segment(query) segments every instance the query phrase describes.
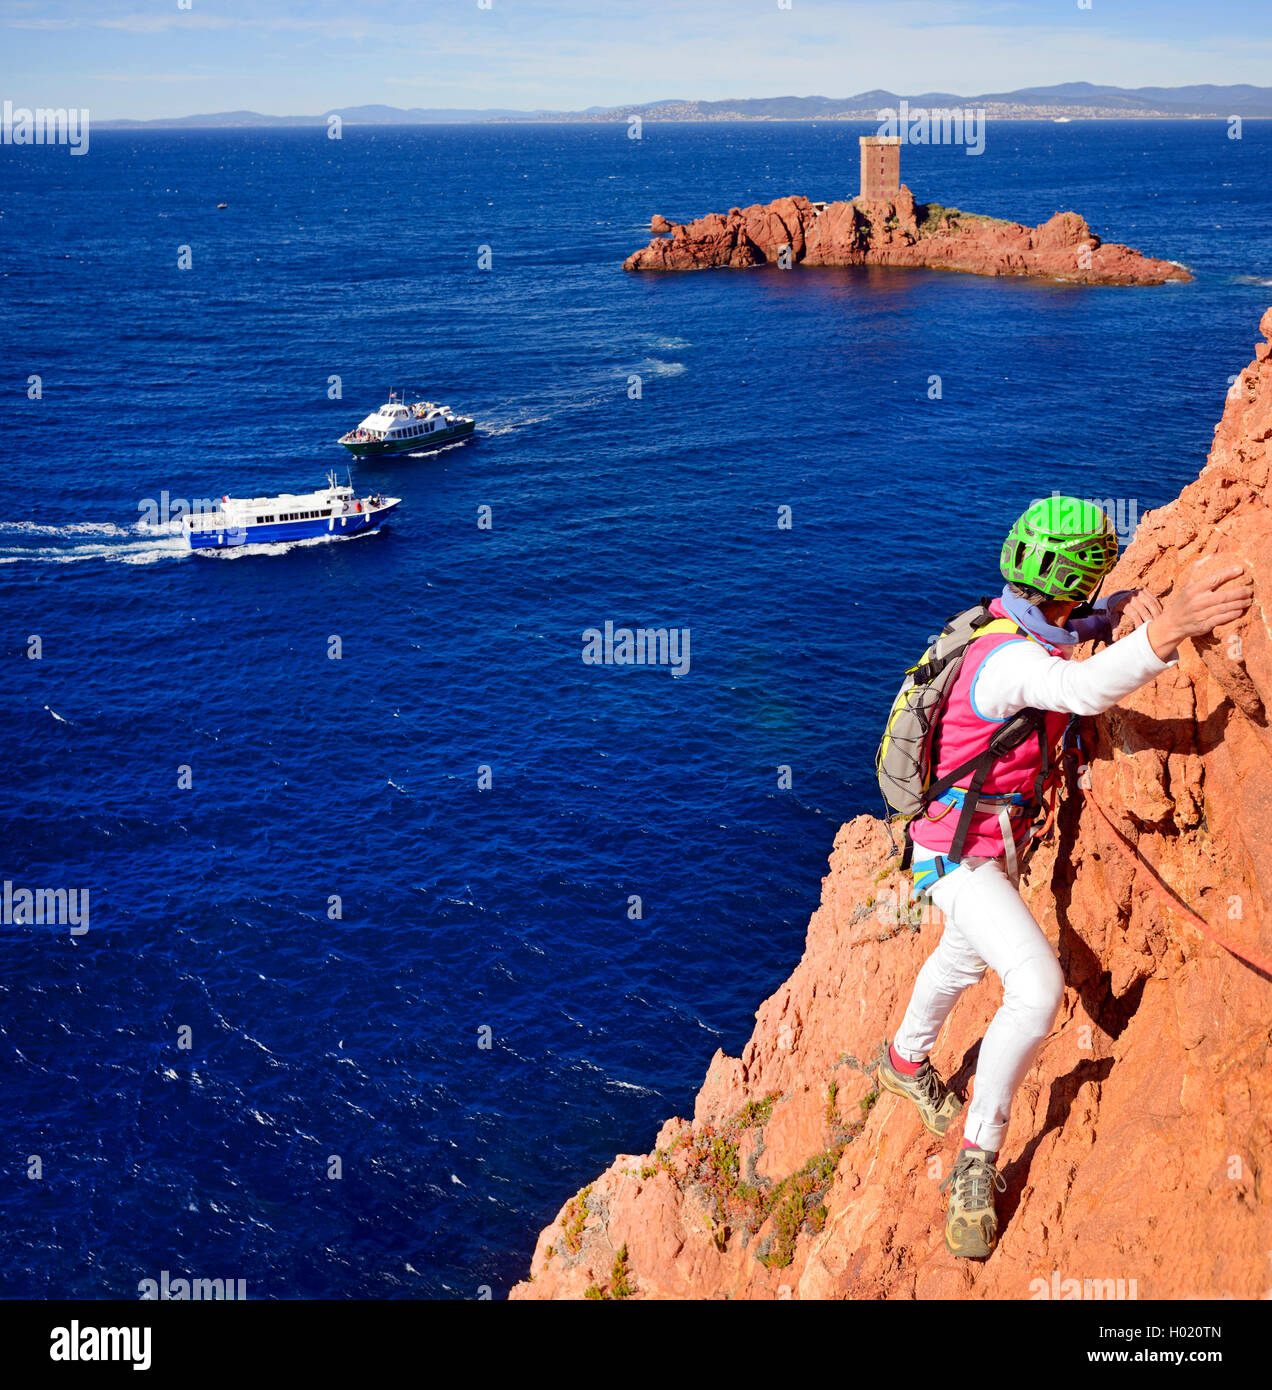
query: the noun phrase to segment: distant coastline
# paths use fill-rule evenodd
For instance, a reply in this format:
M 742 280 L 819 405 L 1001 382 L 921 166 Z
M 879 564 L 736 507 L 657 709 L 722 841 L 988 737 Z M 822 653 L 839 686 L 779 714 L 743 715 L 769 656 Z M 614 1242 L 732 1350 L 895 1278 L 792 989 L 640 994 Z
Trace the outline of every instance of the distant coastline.
M 263 115 L 254 120 L 228 121 L 201 117 L 139 121 L 121 119 L 95 121 L 93 129 L 126 131 L 308 129 L 324 127 L 328 118 L 273 118 Z M 487 119 L 474 112 L 469 118 L 437 119 L 364 120 L 342 117 L 343 123 L 352 128 L 405 128 L 441 126 L 462 126 L 621 124 L 631 117 L 553 113 L 542 116 L 524 115 Z M 774 117 L 722 116 L 702 117 L 644 116 L 640 119 L 653 124 L 810 124 L 830 122 L 875 122 L 877 113 L 866 115 Z M 1148 120 L 1168 122 L 1229 121 L 1228 114 L 1208 113 L 1193 115 L 1152 112 L 1067 115 L 1067 123 Z M 1058 117 L 1041 114 L 999 115 L 988 111 L 987 119 L 1005 122 L 1057 121 Z M 1241 115 L 1241 120 L 1266 120 L 1272 116 Z
M 716 101 L 673 99 L 572 111 L 435 108 L 398 108 L 379 105 L 333 108 L 321 114 L 276 116 L 245 110 L 143 120 L 94 120 L 100 129 L 313 127 L 326 125 L 334 115 L 347 125 L 407 125 L 541 123 L 602 123 L 637 120 L 655 122 L 715 122 L 874 121 L 881 110 L 906 101 L 911 108 L 973 108 L 996 120 L 1104 120 L 1253 119 L 1272 118 L 1272 88 L 1246 85 L 1127 89 L 1069 82 L 1052 87 L 970 95 L 930 92 L 910 96 L 879 89 L 844 98 L 806 97 L 745 98 Z

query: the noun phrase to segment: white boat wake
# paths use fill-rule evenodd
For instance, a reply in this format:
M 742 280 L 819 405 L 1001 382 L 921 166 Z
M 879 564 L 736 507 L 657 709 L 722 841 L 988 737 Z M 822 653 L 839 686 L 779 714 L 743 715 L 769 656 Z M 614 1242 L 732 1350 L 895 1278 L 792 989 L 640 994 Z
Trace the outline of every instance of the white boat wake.
M 179 522 L 157 524 L 141 520 L 128 527 L 111 522 L 79 522 L 56 525 L 26 521 L 0 522 L 0 564 L 71 564 L 89 561 L 145 566 L 166 560 L 186 560 L 195 554 L 184 539 Z M 280 555 L 301 547 L 330 544 L 377 533 L 373 531 L 363 531 L 346 536 L 327 535 L 295 540 L 200 552 L 201 558 L 234 559 L 252 555 Z
M 93 560 L 136 565 L 150 564 L 165 559 L 179 559 L 191 553 L 178 530 L 141 521 L 126 527 L 113 522 L 74 522 L 60 525 L 16 521 L 0 523 L 0 564 L 28 563 L 67 564 Z

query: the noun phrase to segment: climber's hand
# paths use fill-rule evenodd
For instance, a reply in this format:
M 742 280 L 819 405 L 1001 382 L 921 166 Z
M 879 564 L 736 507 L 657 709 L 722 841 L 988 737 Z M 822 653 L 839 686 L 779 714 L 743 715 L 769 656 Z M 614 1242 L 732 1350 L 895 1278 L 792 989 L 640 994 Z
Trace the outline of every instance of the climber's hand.
M 1129 623 L 1131 627 L 1138 627 L 1162 613 L 1162 605 L 1155 595 L 1145 589 L 1124 591 L 1109 601 L 1108 610 L 1112 626 L 1116 629 L 1123 623 Z
M 1149 642 L 1160 659 L 1168 660 L 1185 637 L 1203 635 L 1226 623 L 1241 618 L 1249 608 L 1253 598 L 1253 585 L 1243 566 L 1232 563 L 1198 576 L 1198 568 L 1206 561 L 1198 560 L 1184 583 L 1178 586 L 1163 605 L 1161 614 L 1153 619 L 1148 628 Z

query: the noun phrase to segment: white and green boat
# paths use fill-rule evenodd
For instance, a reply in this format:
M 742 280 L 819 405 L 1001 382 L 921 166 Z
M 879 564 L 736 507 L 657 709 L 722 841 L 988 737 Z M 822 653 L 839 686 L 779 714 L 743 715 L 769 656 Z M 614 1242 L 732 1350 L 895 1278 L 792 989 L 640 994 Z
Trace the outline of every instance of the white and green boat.
M 448 407 L 425 401 L 406 403 L 395 391 L 389 401 L 338 440 L 355 456 L 369 456 L 431 449 L 472 435 L 475 427 L 474 418 L 454 415 Z

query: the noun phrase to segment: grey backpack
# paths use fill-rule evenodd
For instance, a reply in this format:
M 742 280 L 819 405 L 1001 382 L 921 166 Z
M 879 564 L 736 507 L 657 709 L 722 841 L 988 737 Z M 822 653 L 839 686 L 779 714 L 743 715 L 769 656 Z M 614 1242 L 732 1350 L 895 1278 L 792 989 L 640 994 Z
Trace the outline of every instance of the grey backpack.
M 1003 722 L 995 731 L 986 749 L 937 781 L 932 781 L 939 721 L 970 642 L 992 632 L 1020 632 L 1015 620 L 994 618 L 986 598 L 978 604 L 952 617 L 914 665 L 909 668 L 892 705 L 876 756 L 876 770 L 881 792 L 894 820 L 907 824 L 966 775 L 973 774 L 947 858 L 959 860 L 983 784 L 997 758 L 1021 743 L 1034 730 L 1043 746 L 1042 776 L 1050 770 L 1044 717 L 1039 710 L 1023 710 Z M 909 865 L 912 843 L 907 833 L 901 868 Z

